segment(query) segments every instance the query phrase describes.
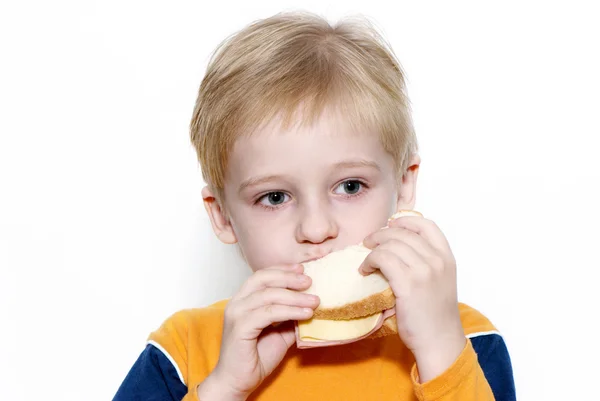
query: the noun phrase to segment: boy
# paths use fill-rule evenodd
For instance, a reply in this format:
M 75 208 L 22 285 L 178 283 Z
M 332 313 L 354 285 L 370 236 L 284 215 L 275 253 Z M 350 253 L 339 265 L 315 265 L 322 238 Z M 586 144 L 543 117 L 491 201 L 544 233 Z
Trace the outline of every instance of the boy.
M 490 322 L 477 311 L 457 302 L 455 261 L 445 237 L 434 223 L 420 217 L 402 217 L 389 223 L 390 228 L 381 231 L 394 211 L 414 208 L 416 182 L 420 163 L 400 66 L 377 33 L 366 24 L 348 21 L 333 28 L 319 16 L 288 12 L 254 23 L 224 43 L 213 57 L 201 86 L 191 125 L 191 140 L 197 150 L 206 184 L 202 194 L 216 236 L 226 244 L 236 244 L 254 273 L 233 297 L 209 307 L 178 312 L 150 336 L 149 342 L 116 394 L 115 400 L 458 400 L 515 400 L 511 361 L 503 341 Z M 372 250 L 359 270 L 366 275 L 378 270 L 387 278 L 395 295 L 398 334 L 337 346 L 303 350 L 295 348 L 294 320 L 309 319 L 320 300 L 300 291 L 309 288 L 311 279 L 304 275 L 302 263 L 362 241 Z

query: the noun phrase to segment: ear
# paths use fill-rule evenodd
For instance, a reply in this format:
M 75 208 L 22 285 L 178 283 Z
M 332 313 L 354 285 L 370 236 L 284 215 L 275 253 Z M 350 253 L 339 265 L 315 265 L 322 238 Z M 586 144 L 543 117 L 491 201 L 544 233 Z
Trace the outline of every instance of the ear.
M 233 244 L 238 241 L 230 221 L 223 209 L 219 204 L 215 196 L 208 186 L 205 186 L 202 190 L 203 203 L 210 219 L 213 230 L 218 238 L 225 244 Z
M 416 202 L 416 186 L 421 160 L 419 154 L 413 154 L 411 158 L 407 169 L 402 176 L 398 191 L 397 206 L 397 210 L 413 210 Z

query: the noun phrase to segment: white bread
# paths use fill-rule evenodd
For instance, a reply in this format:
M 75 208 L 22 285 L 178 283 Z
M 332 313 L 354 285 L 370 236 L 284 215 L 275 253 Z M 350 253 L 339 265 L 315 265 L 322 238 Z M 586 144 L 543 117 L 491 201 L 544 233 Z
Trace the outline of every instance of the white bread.
M 312 286 L 303 292 L 320 296 L 320 305 L 315 311 L 313 318 L 337 320 L 344 320 L 367 316 L 394 306 L 393 294 L 385 277 L 379 271 L 367 276 L 361 275 L 358 269 L 371 250 L 361 245 L 353 245 L 339 251 L 331 253 L 323 258 L 304 264 L 304 273 L 312 278 Z
M 388 223 L 400 217 L 406 216 L 410 216 L 423 217 L 423 215 L 419 212 L 412 210 L 400 210 L 388 219 Z
M 373 332 L 369 337 L 379 337 L 397 332 L 395 315 L 386 312 L 386 318 L 383 322 L 381 317 L 385 311 L 394 310 L 395 298 L 386 278 L 378 271 L 367 276 L 360 275 L 358 269 L 371 250 L 360 243 L 332 253 L 320 259 L 304 263 L 304 273 L 312 278 L 312 286 L 303 292 L 320 296 L 321 302 L 311 319 L 297 323 L 297 340 L 304 344 L 309 341 L 332 343 L 339 341 L 347 342 L 353 338 L 362 338 L 367 334 Z M 407 215 L 421 216 L 419 212 L 401 211 L 392 216 L 388 221 Z

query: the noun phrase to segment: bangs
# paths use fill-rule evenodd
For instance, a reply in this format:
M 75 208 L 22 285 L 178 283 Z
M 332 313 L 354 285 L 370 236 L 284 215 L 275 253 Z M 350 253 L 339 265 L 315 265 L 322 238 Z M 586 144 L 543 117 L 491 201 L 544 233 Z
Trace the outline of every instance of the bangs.
M 339 75 L 335 75 L 330 71 L 324 71 L 323 75 L 311 77 L 311 81 L 302 80 L 296 84 L 292 82 L 283 82 L 284 89 L 273 86 L 268 90 L 248 98 L 249 104 L 241 107 L 245 112 L 241 114 L 238 125 L 234 128 L 237 137 L 241 136 L 250 135 L 273 121 L 278 121 L 282 130 L 287 130 L 293 127 L 311 126 L 317 122 L 325 113 L 338 116 L 356 131 L 363 130 L 375 130 L 381 133 L 385 130 L 385 115 L 381 111 L 386 99 L 379 98 L 374 94 L 356 86 L 354 82 Z

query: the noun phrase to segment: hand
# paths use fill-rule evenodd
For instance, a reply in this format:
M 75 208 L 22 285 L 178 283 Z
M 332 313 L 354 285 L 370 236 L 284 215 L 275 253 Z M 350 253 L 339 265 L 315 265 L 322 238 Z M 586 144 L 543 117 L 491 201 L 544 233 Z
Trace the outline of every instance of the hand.
M 198 389 L 199 399 L 209 399 L 203 395 L 217 394 L 220 399 L 235 400 L 245 400 L 250 394 L 266 377 L 270 375 L 282 360 L 290 346 L 295 343 L 295 331 L 291 321 L 309 319 L 320 300 L 315 296 L 298 292 L 309 288 L 311 284 L 310 278 L 303 274 L 303 265 L 279 266 L 259 270 L 252 275 L 228 304 L 225 310 L 223 332 L 219 360 L 214 370 Z M 288 324 L 275 325 L 284 321 Z
M 391 221 L 386 229 L 380 230 L 366 237 L 363 243 L 367 247 L 374 250 L 366 257 L 360 268 L 361 273 L 369 274 L 379 269 L 389 282 L 396 299 L 396 316 L 399 336 L 415 357 L 421 382 L 433 379 L 451 366 L 466 345 L 466 341 L 458 309 L 456 271 L 456 263 L 447 240 L 435 223 L 422 217 L 406 216 Z

